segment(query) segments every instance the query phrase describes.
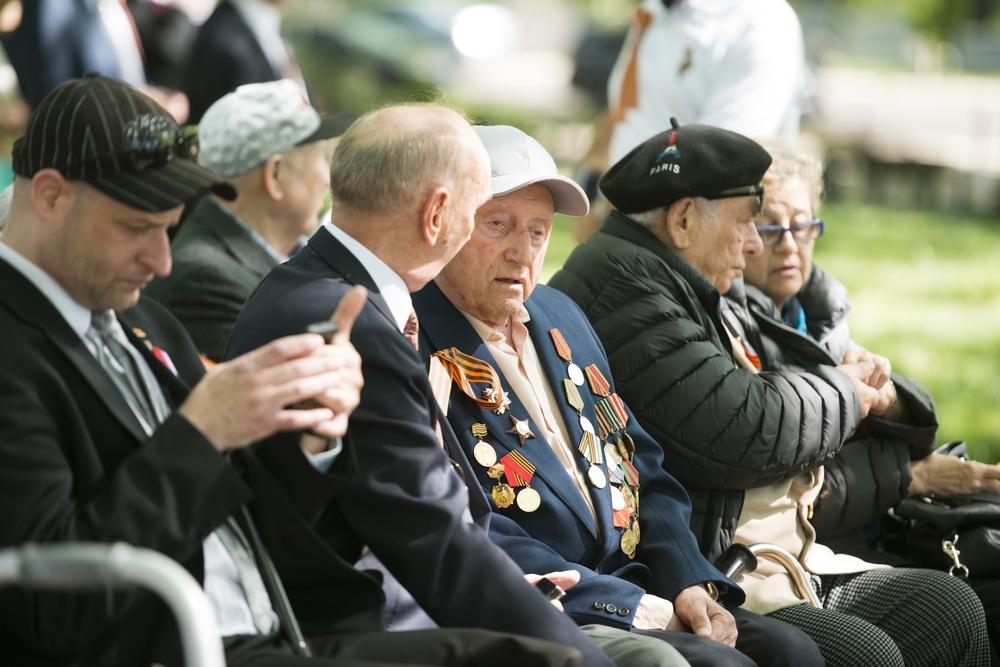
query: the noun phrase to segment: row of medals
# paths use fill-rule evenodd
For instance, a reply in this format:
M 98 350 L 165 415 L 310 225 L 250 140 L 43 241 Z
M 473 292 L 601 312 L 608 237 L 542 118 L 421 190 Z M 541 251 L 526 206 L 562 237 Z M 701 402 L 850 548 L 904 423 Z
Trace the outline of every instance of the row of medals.
M 580 424 L 584 432 L 584 442 L 591 438 L 595 440 L 595 447 L 591 448 L 581 443 L 580 450 L 590 465 L 586 474 L 590 482 L 598 490 L 607 486 L 609 475 L 619 483 L 611 485 L 612 508 L 620 517 L 623 510 L 628 517 L 627 525 L 615 525 L 624 528 L 620 542 L 621 549 L 630 558 L 634 558 L 640 535 L 638 516 L 638 483 L 633 489 L 626 481 L 622 466 L 626 462 L 630 463 L 635 450 L 634 443 L 623 427 L 614 433 L 603 434 L 606 440 L 602 450 L 592 422 L 582 413 L 582 400 L 576 392 L 576 400 L 568 398 L 569 404 L 577 410 Z M 515 503 L 524 512 L 535 512 L 540 506 L 540 495 L 526 482 L 518 493 L 508 484 L 501 481 L 505 475 L 505 465 L 498 462 L 495 449 L 482 439 L 488 434 L 486 424 L 477 423 L 472 425 L 472 434 L 479 439 L 473 450 L 475 460 L 486 469 L 489 477 L 497 481 L 497 485 L 491 490 L 491 496 L 499 509 L 504 509 Z M 527 420 L 519 420 L 511 416 L 514 426 L 510 431 L 519 437 L 523 446 L 525 439 L 535 437 L 529 428 Z M 584 373 L 578 366 L 570 361 L 567 370 L 568 379 L 576 388 L 585 385 Z M 601 452 L 606 460 L 608 474 L 603 470 Z M 571 390 L 566 382 L 567 394 Z

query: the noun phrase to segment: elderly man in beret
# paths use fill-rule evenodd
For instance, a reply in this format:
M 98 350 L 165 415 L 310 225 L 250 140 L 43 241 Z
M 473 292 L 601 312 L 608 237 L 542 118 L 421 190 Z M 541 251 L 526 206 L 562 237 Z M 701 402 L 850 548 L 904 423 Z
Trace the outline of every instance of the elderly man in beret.
M 609 169 L 600 186 L 615 208 L 596 235 L 575 250 L 550 284 L 569 295 L 584 310 L 606 349 L 619 391 L 638 419 L 663 448 L 663 467 L 686 487 L 692 502 L 691 525 L 705 556 L 716 561 L 731 543 L 777 543 L 795 556 L 811 575 L 801 591 L 783 569 L 764 563 L 740 582 L 747 595 L 747 608 L 802 628 L 818 643 L 828 665 L 988 665 L 982 606 L 964 583 L 924 571 L 883 569 L 817 545 L 808 518 L 822 483 L 824 462 L 834 456 L 887 388 L 888 377 L 870 353 L 859 353 L 850 363 L 803 372 L 762 372 L 753 351 L 728 329 L 720 314 L 721 297 L 742 275 L 746 256 L 762 252 L 754 221 L 763 204 L 762 179 L 772 159 L 757 143 L 733 132 L 700 125 L 681 127 L 672 119 L 673 128 L 646 141 Z M 939 614 L 935 597 L 958 601 L 953 614 Z M 804 603 L 809 585 L 815 588 L 822 609 Z
M 661 468 L 662 451 L 619 398 L 603 349 L 582 312 L 563 293 L 537 285 L 555 214 L 582 215 L 588 211 L 588 199 L 576 183 L 558 174 L 554 161 L 537 141 L 514 127 L 474 127 L 486 147 L 491 162 L 491 199 L 477 209 L 472 238 L 433 282 L 413 297 L 421 324 L 421 353 L 428 358 L 434 392 L 469 459 L 475 461 L 476 480 L 492 501 L 491 538 L 526 571 L 577 571 L 581 578 L 562 602 L 567 614 L 582 625 L 617 628 L 631 632 L 626 643 L 637 644 L 640 634 L 656 637 L 675 647 L 693 665 L 798 665 L 823 664 L 816 645 L 798 629 L 739 609 L 744 593 L 702 556 L 687 524 L 691 507 L 682 486 Z

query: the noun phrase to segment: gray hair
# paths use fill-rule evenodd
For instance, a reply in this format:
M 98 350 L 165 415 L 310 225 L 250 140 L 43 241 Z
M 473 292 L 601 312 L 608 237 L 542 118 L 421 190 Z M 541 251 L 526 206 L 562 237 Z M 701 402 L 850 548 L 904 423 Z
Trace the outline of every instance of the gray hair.
M 332 198 L 347 207 L 377 215 L 399 211 L 424 197 L 432 189 L 442 184 L 453 186 L 464 182 L 472 163 L 469 153 L 456 138 L 456 112 L 438 104 L 409 104 L 383 108 L 364 115 L 355 122 L 340 139 L 332 159 L 330 177 Z M 430 111 L 417 122 L 400 115 L 399 110 L 407 108 L 424 108 Z
M 790 178 L 797 177 L 802 178 L 808 187 L 813 214 L 818 214 L 823 191 L 823 164 L 819 158 L 800 149 L 781 139 L 771 138 L 756 141 L 772 156 L 772 163 L 764 177 L 765 189 L 769 182 L 773 184 L 780 183 Z
M 668 206 L 635 213 L 628 214 L 628 217 L 640 225 L 647 229 L 652 229 L 666 213 L 669 208 L 669 204 Z M 700 197 L 692 197 L 694 203 L 704 217 L 711 219 L 717 219 L 720 214 L 721 200 L 710 200 Z

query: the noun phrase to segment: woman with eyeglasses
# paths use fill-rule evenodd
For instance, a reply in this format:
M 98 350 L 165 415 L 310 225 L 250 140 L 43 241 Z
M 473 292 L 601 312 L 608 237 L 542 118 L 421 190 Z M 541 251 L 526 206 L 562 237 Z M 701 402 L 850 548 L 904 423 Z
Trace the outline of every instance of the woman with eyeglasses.
M 744 295 L 738 285 L 727 295 L 727 319 L 736 322 L 763 369 L 801 369 L 842 363 L 848 355 L 867 354 L 850 336 L 847 319 L 852 307 L 845 286 L 811 262 L 815 243 L 824 234 L 824 222 L 817 217 L 822 190 L 822 165 L 818 159 L 777 140 L 760 141 L 774 160 L 764 179 L 766 200 L 756 224 L 764 247 L 761 253 L 746 258 Z M 999 467 L 932 453 L 936 442 L 937 421 L 931 396 L 916 381 L 893 373 L 880 405 L 873 407 L 865 423 L 826 466 L 824 484 L 811 516 L 818 540 L 838 552 L 859 556 L 867 561 L 903 565 L 908 563 L 885 549 L 884 533 L 886 513 L 907 495 L 936 493 L 949 495 L 998 490 Z M 974 578 L 968 580 L 983 601 L 992 645 L 1000 638 L 1000 580 Z M 875 355 L 889 373 L 889 361 Z

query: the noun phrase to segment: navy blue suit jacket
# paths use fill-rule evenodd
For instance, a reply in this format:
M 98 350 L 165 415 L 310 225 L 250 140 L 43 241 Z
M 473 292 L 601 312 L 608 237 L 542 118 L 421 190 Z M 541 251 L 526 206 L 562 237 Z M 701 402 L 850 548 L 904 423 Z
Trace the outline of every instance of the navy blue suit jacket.
M 513 426 L 509 415 L 530 419 L 524 406 L 500 372 L 496 361 L 471 324 L 432 283 L 413 297 L 421 328 L 421 350 L 424 357 L 453 346 L 492 365 L 500 374 L 504 390 L 510 394 L 511 406 L 503 416 L 483 409 L 453 384 L 448 419 L 470 458 L 478 439 L 471 434 L 472 423 L 486 423 L 489 433 L 486 439 L 496 450 L 499 459 L 511 451 L 519 451 L 537 468 L 530 486 L 542 497 L 539 509 L 528 514 L 515 504 L 503 510 L 495 506 L 489 534 L 527 572 L 543 572 L 571 569 L 581 572 L 581 582 L 569 590 L 563 602 L 565 609 L 579 624 L 600 623 L 630 629 L 638 601 L 645 592 L 671 600 L 683 589 L 709 580 L 728 590 L 723 599 L 728 604 L 742 604 L 743 592 L 702 557 L 689 526 L 690 504 L 685 490 L 662 469 L 662 450 L 640 426 L 629 410 L 627 430 L 637 446 L 633 462 L 639 473 L 639 518 L 641 538 L 633 561 L 620 548 L 621 528 L 614 527 L 610 483 L 601 489 L 588 485 L 597 518 L 597 527 L 582 495 L 544 438 L 529 439 L 522 448 L 517 436 L 505 432 Z M 526 326 L 537 351 L 545 376 L 558 400 L 565 396 L 562 386 L 568 364 L 559 357 L 548 331 L 557 327 L 571 347 L 573 361 L 581 368 L 595 363 L 610 382 L 611 374 L 603 347 L 582 312 L 568 296 L 544 286 L 537 286 L 525 305 L 531 317 Z M 562 414 L 574 449 L 584 434 L 577 413 L 568 403 L 562 402 Z M 596 427 L 595 401 L 600 399 L 586 385 L 579 390 L 585 404 L 583 412 Z M 477 479 L 486 492 L 497 484 L 476 464 Z M 578 452 L 577 462 L 585 471 L 590 465 Z M 537 437 L 541 430 L 531 421 L 531 430 Z
M 365 382 L 359 407 L 352 414 L 344 451 L 327 475 L 311 467 L 295 444 L 280 436 L 254 448 L 261 465 L 248 476 L 256 497 L 251 507 L 307 635 L 345 630 L 342 616 L 378 610 L 384 602 L 378 575 L 350 570 L 365 544 L 440 626 L 475 627 L 527 635 L 569 644 L 583 652 L 588 665 L 611 664 L 600 651 L 523 579 L 522 571 L 490 541 L 485 531 L 490 509 L 477 485 L 467 491 L 448 458 L 460 465 L 467 480 L 475 477 L 446 421 L 441 420 L 421 359 L 396 326 L 385 300 L 363 265 L 325 229 L 320 229 L 291 260 L 274 268 L 249 299 L 234 328 L 227 356 L 243 353 L 280 336 L 301 332 L 308 324 L 328 318 L 351 285 L 366 285 L 370 297 L 352 330 L 351 339 L 361 356 Z M 341 594 L 319 593 L 321 584 L 331 589 L 351 583 Z M 473 525 L 464 517 L 467 505 L 481 525 Z M 445 449 L 434 433 L 440 419 Z

